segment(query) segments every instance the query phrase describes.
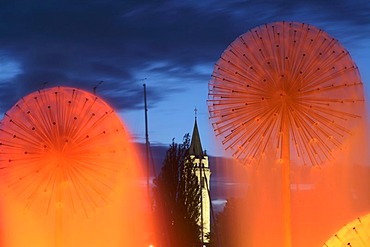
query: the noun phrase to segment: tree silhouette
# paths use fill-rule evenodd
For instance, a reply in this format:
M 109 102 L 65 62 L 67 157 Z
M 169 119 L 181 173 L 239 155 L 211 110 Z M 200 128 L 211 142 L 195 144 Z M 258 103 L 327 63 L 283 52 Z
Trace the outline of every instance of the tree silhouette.
M 162 242 L 170 243 L 170 246 L 198 246 L 201 230 L 198 222 L 200 215 L 200 202 L 201 194 L 194 168 L 193 160 L 189 157 L 188 152 L 190 141 L 189 134 L 185 134 L 182 144 L 178 144 L 173 141 L 166 153 L 162 168 L 160 173 L 154 181 L 154 211 L 160 221 L 158 225 L 159 236 L 162 235 Z

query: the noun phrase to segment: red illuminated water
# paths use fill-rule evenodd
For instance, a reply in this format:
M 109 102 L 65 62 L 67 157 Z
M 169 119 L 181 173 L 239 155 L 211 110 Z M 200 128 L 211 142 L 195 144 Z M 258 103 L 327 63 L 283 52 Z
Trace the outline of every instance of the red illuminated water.
M 151 226 L 149 206 L 142 163 L 138 158 L 135 148 L 131 143 L 129 133 L 113 110 L 102 99 L 82 90 L 64 87 L 56 87 L 35 92 L 23 98 L 7 113 L 1 123 L 0 141 L 1 189 L 2 198 L 1 247 L 59 247 L 148 246 Z

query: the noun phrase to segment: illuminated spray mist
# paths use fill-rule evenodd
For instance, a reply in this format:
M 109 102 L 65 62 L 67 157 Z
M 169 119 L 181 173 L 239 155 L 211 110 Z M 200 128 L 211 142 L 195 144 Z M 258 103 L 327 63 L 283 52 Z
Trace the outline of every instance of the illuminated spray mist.
M 4 235 L 2 246 L 13 247 L 35 246 L 39 247 L 108 246 L 146 246 L 148 239 L 149 221 L 147 211 L 148 207 L 145 187 L 140 184 L 143 174 L 127 132 L 117 115 L 104 101 L 93 95 L 81 90 L 65 87 L 56 87 L 31 93 L 17 102 L 6 114 L 0 125 L 0 163 L 1 191 L 5 196 L 2 213 L 2 231 Z
M 328 212 L 317 206 L 321 203 L 327 203 L 327 200 L 317 201 L 320 197 L 319 186 L 314 182 L 320 182 L 320 168 L 322 164 L 327 164 L 323 170 L 331 169 L 329 164 L 342 163 L 337 159 L 343 152 L 342 146 L 347 137 L 356 134 L 354 127 L 359 123 L 364 111 L 363 87 L 357 67 L 346 50 L 337 41 L 322 30 L 307 24 L 291 22 L 278 22 L 257 27 L 238 37 L 223 53 L 215 66 L 209 86 L 209 98 L 208 102 L 211 121 L 217 136 L 221 138 L 226 150 L 230 151 L 235 158 L 245 164 L 254 164 L 248 180 L 251 184 L 249 209 L 255 213 L 245 220 L 254 222 L 251 232 L 254 246 L 304 246 L 302 239 L 306 236 L 299 237 L 305 227 L 302 217 L 309 221 L 306 217 L 314 207 L 317 213 Z M 343 168 L 338 164 L 325 180 L 324 185 L 328 182 L 335 183 L 338 174 Z M 339 202 L 349 206 L 351 198 L 341 198 Z M 322 224 L 326 217 L 314 217 L 318 225 Z M 335 208 L 338 202 L 329 202 Z M 299 218 L 303 221 L 297 224 L 295 218 Z M 291 191 L 301 191 L 292 195 Z

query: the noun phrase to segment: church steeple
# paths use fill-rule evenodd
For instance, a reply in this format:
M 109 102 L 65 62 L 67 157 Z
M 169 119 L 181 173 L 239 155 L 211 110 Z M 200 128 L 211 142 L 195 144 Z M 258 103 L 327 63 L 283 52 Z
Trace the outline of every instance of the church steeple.
M 192 137 L 188 153 L 194 165 L 194 170 L 196 175 L 198 179 L 198 183 L 201 190 L 201 205 L 199 209 L 200 217 L 198 223 L 201 229 L 201 233 L 200 240 L 204 246 L 209 243 L 209 239 L 206 236 L 210 234 L 211 228 L 210 221 L 211 223 L 211 214 L 210 208 L 211 204 L 210 195 L 210 179 L 211 173 L 207 154 L 203 151 L 200 139 L 197 123 L 197 118 L 196 114 L 197 110 L 195 107 L 195 119 Z
M 191 142 L 189 149 L 189 155 L 193 155 L 197 158 L 202 158 L 203 156 L 203 151 L 200 139 L 200 137 L 197 124 L 197 116 L 195 115 L 195 120 L 192 137 Z M 196 114 L 197 109 L 195 109 L 195 114 Z

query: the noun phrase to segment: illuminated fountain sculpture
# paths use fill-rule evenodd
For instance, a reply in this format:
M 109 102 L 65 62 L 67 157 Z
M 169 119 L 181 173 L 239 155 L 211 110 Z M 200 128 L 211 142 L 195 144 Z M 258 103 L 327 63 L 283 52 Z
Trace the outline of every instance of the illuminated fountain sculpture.
M 120 236 L 115 239 L 107 233 L 105 238 L 109 240 L 108 246 L 134 245 L 139 243 L 138 237 L 145 235 L 145 229 L 141 228 L 140 232 L 135 230 L 135 224 L 142 225 L 143 216 L 139 216 L 138 205 L 143 204 L 145 200 L 141 196 L 142 192 L 139 188 L 139 164 L 135 158 L 134 151 L 130 144 L 128 134 L 115 112 L 101 99 L 87 92 L 77 89 L 66 87 L 54 87 L 32 93 L 18 101 L 6 114 L 0 125 L 0 151 L 1 155 L 0 164 L 1 168 L 0 173 L 2 189 L 8 198 L 14 198 L 14 203 L 8 208 L 18 206 L 24 210 L 36 215 L 38 219 L 43 219 L 54 227 L 53 239 L 55 247 L 72 246 L 103 246 L 102 243 L 95 243 L 77 242 L 84 233 L 89 239 L 95 239 L 98 235 L 104 236 L 104 231 L 119 232 Z M 118 215 L 112 216 L 117 219 L 104 229 L 96 230 L 97 225 L 104 224 L 100 218 L 94 221 L 94 217 L 110 218 L 107 212 L 102 212 L 105 207 Z M 75 227 L 87 219 L 91 221 L 80 227 L 79 231 L 86 231 L 70 235 Z M 12 238 L 6 246 L 23 246 Z M 125 219 L 131 221 L 131 225 L 122 225 Z M 117 202 L 122 195 L 126 201 Z M 121 216 L 120 210 L 125 211 L 126 216 Z M 45 240 L 45 246 L 52 246 Z M 34 243 L 34 245 L 40 247 L 40 244 Z M 125 234 L 127 239 L 122 239 Z M 46 233 L 43 237 L 48 238 Z M 6 222 L 4 228 L 8 227 Z M 90 232 L 90 228 L 95 230 Z
M 357 218 L 343 227 L 322 246 L 324 247 L 365 247 L 369 246 L 370 242 L 370 214 Z
M 363 87 L 357 67 L 346 50 L 337 41 L 322 30 L 307 24 L 292 22 L 277 22 L 257 27 L 240 36 L 228 46 L 216 63 L 209 86 L 209 97 L 208 104 L 210 117 L 216 136 L 221 137 L 226 150 L 230 150 L 233 156 L 245 164 L 259 163 L 261 158 L 272 151 L 281 163 L 282 177 L 282 190 L 284 233 L 284 247 L 291 247 L 290 165 L 292 158 L 302 164 L 309 164 L 316 166 L 334 158 L 333 151 L 339 148 L 344 138 L 350 134 L 356 119 L 361 118 L 364 102 Z

